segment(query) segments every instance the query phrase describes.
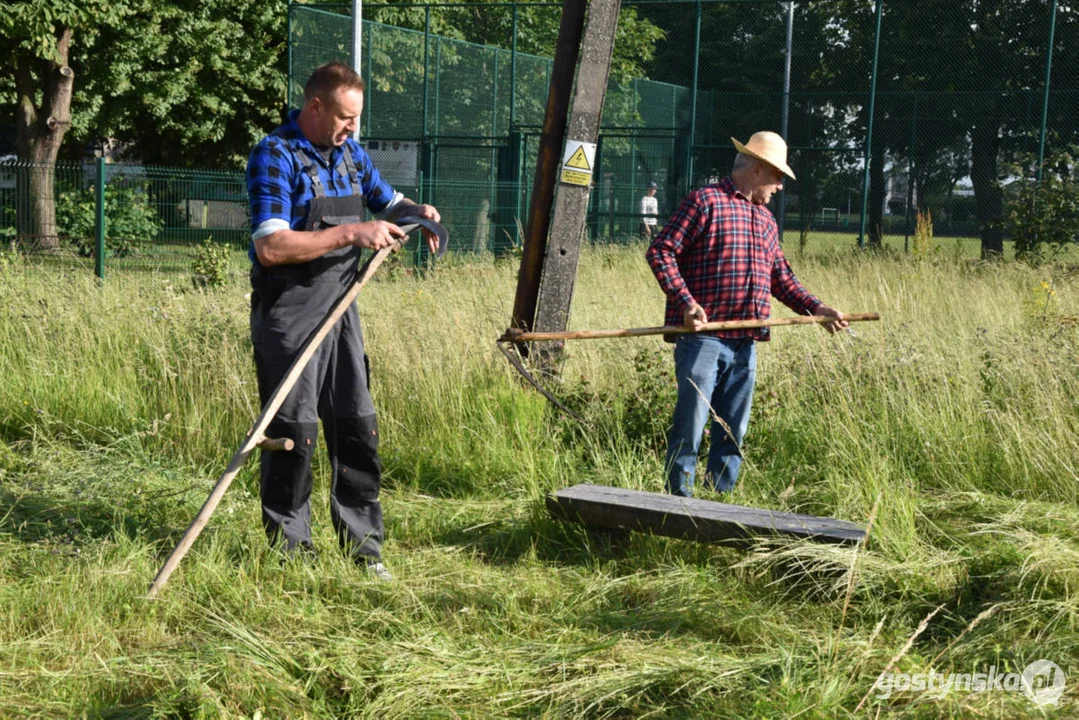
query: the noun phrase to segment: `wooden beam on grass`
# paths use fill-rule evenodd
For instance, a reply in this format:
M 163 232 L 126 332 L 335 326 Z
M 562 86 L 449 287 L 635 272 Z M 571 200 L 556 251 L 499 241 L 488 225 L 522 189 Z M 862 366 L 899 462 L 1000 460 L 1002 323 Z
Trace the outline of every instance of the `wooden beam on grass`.
M 657 493 L 585 484 L 580 484 L 547 495 L 546 504 L 551 516 L 601 530 L 628 530 L 702 542 L 744 545 L 758 537 L 789 537 L 830 544 L 855 545 L 864 538 L 865 532 L 859 525 L 843 520 L 783 512 Z

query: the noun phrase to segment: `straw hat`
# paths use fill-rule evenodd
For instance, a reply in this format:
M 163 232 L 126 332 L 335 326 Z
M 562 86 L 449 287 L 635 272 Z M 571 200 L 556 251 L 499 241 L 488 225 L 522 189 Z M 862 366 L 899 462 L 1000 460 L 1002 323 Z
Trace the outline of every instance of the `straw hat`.
M 748 142 L 744 145 L 732 136 L 731 140 L 738 152 L 758 159 L 774 167 L 792 179 L 796 179 L 794 173 L 787 164 L 787 144 L 781 136 L 773 132 L 767 131 L 760 131 L 752 135 Z

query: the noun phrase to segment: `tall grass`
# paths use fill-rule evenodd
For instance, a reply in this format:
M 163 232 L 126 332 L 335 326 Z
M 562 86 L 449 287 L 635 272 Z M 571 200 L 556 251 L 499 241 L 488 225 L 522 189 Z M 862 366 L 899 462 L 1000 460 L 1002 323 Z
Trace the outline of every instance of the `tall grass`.
M 399 580 L 380 585 L 336 554 L 326 506 L 326 466 L 318 461 L 315 504 L 317 563 L 283 565 L 264 547 L 253 460 L 157 603 L 142 600 L 145 587 L 258 413 L 241 274 L 222 291 L 196 291 L 182 275 L 114 275 L 103 288 L 84 276 L 5 266 L 0 284 L 0 716 L 241 717 L 589 716 L 608 717 L 844 716 L 892 712 L 923 716 L 1073 714 L 1079 657 L 1079 394 L 1076 275 L 1070 268 L 829 253 L 797 262 L 800 277 L 821 297 L 848 311 L 880 311 L 884 320 L 832 338 L 814 328 L 780 328 L 760 351 L 755 410 L 734 502 L 864 521 L 877 506 L 870 543 L 858 552 L 803 543 L 767 543 L 745 552 L 637 535 L 622 547 L 546 517 L 543 494 L 581 481 L 660 491 L 663 432 L 673 401 L 670 349 L 656 338 L 571 343 L 556 388 L 588 421 L 579 426 L 521 385 L 492 346 L 510 315 L 517 265 L 486 258 L 449 264 L 417 277 L 398 268 L 364 289 L 360 302 L 383 438 L 388 562 Z M 594 247 L 584 252 L 571 316 L 574 329 L 658 325 L 664 305 L 638 248 Z M 898 693 L 854 709 L 896 656 L 903 672 L 1006 672 L 1045 657 L 1069 672 L 1069 688 L 1060 706 L 1039 710 L 1021 693 Z M 906 650 L 924 617 L 944 605 Z

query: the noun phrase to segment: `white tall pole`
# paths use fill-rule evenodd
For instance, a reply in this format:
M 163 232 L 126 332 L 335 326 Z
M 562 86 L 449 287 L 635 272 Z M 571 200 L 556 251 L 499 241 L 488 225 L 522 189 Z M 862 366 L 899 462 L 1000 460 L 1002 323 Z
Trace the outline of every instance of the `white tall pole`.
M 786 31 L 785 58 L 784 67 L 784 85 L 781 111 L 780 134 L 784 140 L 788 140 L 788 129 L 790 94 L 794 14 L 795 4 L 792 0 L 788 5 Z M 782 243 L 786 211 L 786 190 L 779 195 L 778 219 L 779 237 Z
M 362 0 L 352 0 L 352 66 L 355 71 L 362 76 Z M 357 118 L 357 124 L 352 138 L 358 141 L 360 137 L 360 123 Z

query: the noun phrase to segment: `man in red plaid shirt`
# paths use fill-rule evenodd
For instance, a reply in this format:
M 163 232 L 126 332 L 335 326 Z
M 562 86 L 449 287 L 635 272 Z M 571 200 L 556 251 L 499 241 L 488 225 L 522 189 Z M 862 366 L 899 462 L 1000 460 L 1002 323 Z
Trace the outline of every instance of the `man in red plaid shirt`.
M 840 312 L 824 304 L 800 285 L 784 255 L 775 218 L 766 207 L 774 193 L 783 189 L 783 176 L 795 177 L 786 162 L 787 144 L 776 133 L 758 132 L 744 145 L 732 138 L 738 153 L 730 176 L 717 183 L 691 192 L 649 247 L 646 257 L 667 299 L 665 324 L 700 328 L 706 321 L 768 319 L 772 294 L 798 314 L 828 316 L 835 319 L 825 326 L 833 334 L 848 325 Z M 729 493 L 735 485 L 742 460 L 740 447 L 749 423 L 756 369 L 755 340 L 768 341 L 768 329 L 743 329 L 677 336 L 674 353 L 678 394 L 666 457 L 666 490 L 676 495 L 691 497 L 700 441 L 711 407 L 723 422 L 714 422 L 707 466 L 708 478 L 716 491 Z

